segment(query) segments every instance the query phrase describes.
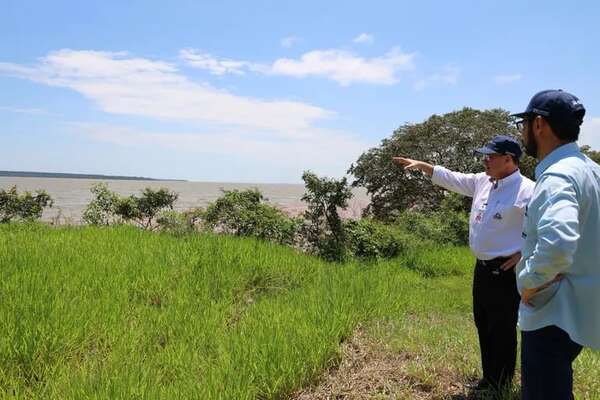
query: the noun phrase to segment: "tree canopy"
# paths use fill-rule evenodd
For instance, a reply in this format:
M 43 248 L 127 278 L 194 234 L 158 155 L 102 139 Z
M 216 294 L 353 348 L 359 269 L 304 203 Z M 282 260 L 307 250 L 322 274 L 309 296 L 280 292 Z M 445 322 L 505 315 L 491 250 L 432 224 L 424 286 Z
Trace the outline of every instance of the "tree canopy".
M 581 147 L 581 151 L 596 163 L 600 164 L 600 151 L 591 150 L 591 147 L 588 145 L 584 145 L 582 146 Z
M 351 185 L 365 187 L 373 199 L 365 212 L 380 220 L 389 220 L 403 210 L 410 208 L 418 208 L 425 211 L 437 208 L 447 193 L 441 188 L 435 186 L 419 172 L 405 172 L 402 168 L 392 163 L 392 157 L 401 156 L 424 161 L 436 165 L 442 165 L 452 170 L 467 173 L 483 171 L 483 165 L 480 158 L 473 151 L 482 146 L 494 136 L 501 134 L 510 136 L 519 140 L 520 136 L 508 111 L 500 109 L 482 110 L 467 108 L 442 115 L 433 115 L 424 122 L 415 124 L 407 123 L 395 130 L 390 138 L 383 139 L 379 147 L 372 148 L 361 155 L 348 171 L 356 178 Z M 530 178 L 533 174 L 535 159 L 524 155 L 521 160 L 521 171 Z

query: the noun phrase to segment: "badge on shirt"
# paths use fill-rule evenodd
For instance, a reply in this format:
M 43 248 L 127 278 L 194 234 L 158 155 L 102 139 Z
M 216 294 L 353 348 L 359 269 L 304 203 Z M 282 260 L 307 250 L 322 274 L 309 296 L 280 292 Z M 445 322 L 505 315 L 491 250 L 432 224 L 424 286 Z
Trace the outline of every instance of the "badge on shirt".
M 483 215 L 487 207 L 487 203 L 483 203 L 479 208 L 475 217 L 475 221 L 476 223 L 480 223 L 482 221 Z
M 502 215 L 498 212 L 492 217 L 497 220 L 502 220 Z

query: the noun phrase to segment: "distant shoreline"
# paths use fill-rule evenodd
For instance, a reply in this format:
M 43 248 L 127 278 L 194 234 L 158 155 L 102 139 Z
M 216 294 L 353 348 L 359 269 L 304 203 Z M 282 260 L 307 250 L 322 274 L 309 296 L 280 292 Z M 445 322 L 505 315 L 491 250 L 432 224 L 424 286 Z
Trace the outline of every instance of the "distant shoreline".
M 103 180 L 107 179 L 112 180 L 127 180 L 150 181 L 166 181 L 187 182 L 186 180 L 170 179 L 160 179 L 144 177 L 120 176 L 93 174 L 62 173 L 44 172 L 11 171 L 0 171 L 0 177 L 25 177 L 40 178 L 85 179 L 94 179 Z

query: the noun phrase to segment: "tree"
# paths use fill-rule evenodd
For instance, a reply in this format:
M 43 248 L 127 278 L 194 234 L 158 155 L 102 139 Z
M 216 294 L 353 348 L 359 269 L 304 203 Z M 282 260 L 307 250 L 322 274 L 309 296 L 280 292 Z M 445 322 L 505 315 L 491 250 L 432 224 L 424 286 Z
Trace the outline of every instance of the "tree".
M 82 219 L 85 223 L 93 225 L 109 225 L 115 222 L 116 214 L 115 214 L 117 204 L 120 198 L 116 193 L 110 191 L 106 183 L 98 183 L 90 189 L 94 197 L 83 212 Z
M 305 182 L 306 192 L 301 199 L 308 204 L 304 216 L 306 222 L 304 226 L 304 236 L 311 247 L 323 258 L 333 261 L 342 261 L 346 256 L 344 227 L 337 211 L 338 208 L 345 209 L 352 194 L 346 178 L 338 180 L 326 178 L 320 178 L 315 174 L 309 171 L 304 171 L 302 178 Z
M 171 192 L 165 188 L 161 188 L 157 190 L 148 187 L 142 190 L 141 196 L 132 195 L 118 200 L 115 211 L 123 220 L 132 222 L 144 229 L 154 229 L 154 219 L 161 211 L 168 210 L 173 210 L 174 204 L 178 197 L 177 193 Z
M 28 221 L 32 221 L 41 218 L 44 208 L 53 206 L 53 199 L 43 190 L 38 190 L 33 194 L 27 191 L 21 194 L 18 193 L 16 185 L 6 190 L 0 188 L 0 223 L 7 223 L 14 219 L 19 219 Z
M 599 164 L 600 164 L 600 151 L 595 151 L 590 149 L 592 148 L 588 145 L 584 145 L 580 148 L 582 152 L 583 153 L 595 162 Z
M 348 171 L 355 179 L 351 186 L 364 186 L 372 198 L 371 203 L 366 210 L 367 215 L 372 215 L 377 219 L 390 221 L 404 209 L 415 208 L 427 211 L 437 208 L 447 193 L 441 188 L 435 186 L 419 172 L 407 172 L 392 163 L 392 156 L 403 156 L 428 162 L 435 165 L 442 165 L 452 170 L 467 173 L 484 171 L 481 159 L 474 153 L 475 149 L 482 146 L 494 136 L 501 134 L 519 138 L 520 134 L 514 125 L 514 121 L 507 111 L 500 109 L 485 110 L 484 111 L 468 108 L 441 115 L 433 115 L 424 122 L 416 124 L 407 123 L 398 128 L 390 138 L 384 139 L 379 147 L 370 149 L 361 155 Z M 529 157 L 522 157 L 521 171 L 527 176 L 532 176 L 535 161 Z
M 132 222 L 142 228 L 147 229 L 154 229 L 154 219 L 159 213 L 166 210 L 173 210 L 174 204 L 178 197 L 177 193 L 171 192 L 165 188 L 161 188 L 157 190 L 150 188 L 144 188 L 140 197 L 133 195 L 126 197 L 121 197 L 116 193 L 109 190 L 106 184 L 100 183 L 92 187 L 91 191 L 94 196 L 93 200 L 85 209 L 83 215 L 84 222 L 95 225 L 109 225 L 113 223 L 123 221 Z
M 298 228 L 299 222 L 287 216 L 284 212 L 269 204 L 265 203 L 265 198 L 258 189 L 223 191 L 223 196 L 207 206 L 206 210 L 202 215 L 205 226 L 212 231 L 240 236 L 251 236 L 284 244 L 293 244 Z

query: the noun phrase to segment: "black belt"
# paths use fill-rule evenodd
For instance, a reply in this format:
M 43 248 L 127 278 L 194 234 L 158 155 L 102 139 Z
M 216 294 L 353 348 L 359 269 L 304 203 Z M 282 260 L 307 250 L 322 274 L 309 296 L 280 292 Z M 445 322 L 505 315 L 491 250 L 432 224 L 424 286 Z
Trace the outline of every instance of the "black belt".
M 498 266 L 506 261 L 511 257 L 496 257 L 496 258 L 488 260 L 483 260 L 477 259 L 478 263 L 484 266 Z
M 483 260 L 477 259 L 477 263 L 483 267 L 493 275 L 497 276 L 507 272 L 500 269 L 501 265 L 511 257 L 498 257 L 490 260 Z

